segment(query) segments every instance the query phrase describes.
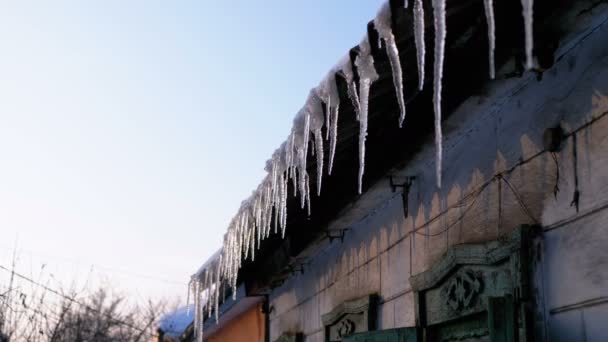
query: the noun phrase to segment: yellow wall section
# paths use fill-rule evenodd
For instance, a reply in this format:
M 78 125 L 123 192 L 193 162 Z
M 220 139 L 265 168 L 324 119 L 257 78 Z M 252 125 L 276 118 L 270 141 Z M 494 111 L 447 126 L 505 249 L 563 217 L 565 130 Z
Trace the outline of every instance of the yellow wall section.
M 261 304 L 258 304 L 232 321 L 223 328 L 207 338 L 205 340 L 209 342 L 264 342 L 265 332 L 265 326 L 264 315 L 262 312 Z

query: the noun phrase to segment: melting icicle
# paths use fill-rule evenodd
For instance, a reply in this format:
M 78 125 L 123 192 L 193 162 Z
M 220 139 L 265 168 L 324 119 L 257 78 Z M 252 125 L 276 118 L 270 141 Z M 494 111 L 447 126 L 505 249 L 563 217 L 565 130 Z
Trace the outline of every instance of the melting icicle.
M 311 214 L 311 207 L 310 190 L 310 186 L 309 175 L 307 174 L 305 174 L 305 189 L 306 193 L 307 211 L 309 217 Z
M 368 120 L 369 92 L 370 92 L 371 84 L 378 79 L 378 75 L 375 69 L 373 57 L 371 54 L 371 49 L 367 35 L 359 45 L 360 49 L 360 52 L 356 59 L 355 63 L 359 72 L 360 83 L 359 106 L 360 110 L 359 115 L 360 130 L 359 135 L 359 164 L 358 187 L 358 193 L 362 194 L 362 180 L 364 172 L 365 162 L 365 143 L 367 134 Z
M 221 275 L 223 256 L 221 253 L 217 264 L 216 274 L 215 291 L 214 299 L 215 298 L 214 308 L 216 324 L 219 323 L 219 300 L 221 279 Z
M 392 71 L 392 76 L 398 103 L 400 108 L 399 127 L 401 127 L 405 118 L 406 113 L 404 96 L 403 75 L 399 54 L 394 35 L 391 28 L 392 14 L 389 2 L 385 2 L 379 11 L 374 21 L 375 27 L 379 34 L 379 37 L 385 41 L 387 55 L 388 55 Z
M 491 79 L 495 79 L 495 24 L 493 0 L 484 0 L 484 6 L 488 29 L 489 56 L 489 71 Z
M 186 302 L 186 315 L 189 316 L 190 314 L 190 297 L 192 289 L 192 279 L 188 284 L 188 288 Z
M 310 117 L 310 130 L 314 136 L 314 149 L 316 157 L 317 171 L 317 195 L 320 195 L 321 191 L 324 156 L 323 143 L 322 130 L 324 117 L 321 99 L 316 94 L 314 90 L 310 92 L 307 102 L 306 108 Z
M 317 167 L 317 195 L 320 196 L 321 192 L 322 179 L 323 173 L 323 160 L 324 156 L 323 145 L 323 140 L 322 136 L 321 129 L 317 129 L 319 130 L 315 130 L 314 135 L 316 143 L 315 142 L 315 147 L 317 151 L 316 153 Z
M 335 71 L 334 73 L 333 70 L 327 80 L 328 86 L 328 90 L 329 98 L 331 105 L 330 107 L 331 111 L 331 130 L 329 126 L 328 129 L 330 136 L 330 152 L 328 170 L 328 174 L 331 175 L 335 153 L 337 141 L 338 123 L 340 104 L 340 99 L 339 92 L 337 87 Z
M 415 0 L 413 11 L 414 17 L 414 22 L 415 42 L 417 53 L 417 61 L 419 81 L 418 87 L 420 91 L 423 89 L 425 74 L 425 56 L 426 52 L 425 41 L 425 31 L 424 10 L 422 0 Z
M 297 188 L 300 195 L 301 208 L 305 207 L 306 193 L 305 188 L 307 169 L 306 160 L 307 162 L 307 151 L 309 147 L 310 114 L 306 107 L 299 111 L 294 120 L 294 126 L 292 130 L 292 134 L 294 137 L 294 141 L 296 157 L 294 164 L 297 168 L 298 186 Z
M 340 99 L 338 88 L 337 89 L 336 76 L 337 69 L 335 66 L 323 80 L 317 89 L 317 95 L 326 103 L 326 134 L 330 141 L 330 153 L 328 163 L 328 174 L 331 174 L 333 166 L 333 162 L 337 140 L 337 126 L 339 113 Z
M 347 84 L 347 95 L 351 100 L 357 119 L 359 118 L 359 114 L 360 110 L 359 107 L 360 103 L 356 85 L 354 79 L 354 72 L 352 63 L 349 55 L 345 55 L 340 62 L 340 68 L 345 79 Z
M 522 6 L 523 7 L 522 12 L 524 18 L 525 34 L 525 41 L 526 63 L 526 68 L 529 69 L 533 68 L 533 6 L 534 0 L 521 0 Z
M 446 31 L 445 4 L 445 0 L 433 0 L 435 36 L 434 67 L 434 93 L 433 97 L 435 120 L 434 119 L 435 129 L 436 159 L 436 170 L 437 186 L 441 188 L 442 156 L 442 139 L 441 116 L 441 105 L 442 83 L 445 43 Z
M 335 106 L 335 110 L 332 113 L 332 117 L 330 135 L 330 154 L 329 159 L 328 174 L 332 175 L 331 174 L 333 166 L 333 162 L 335 155 L 336 148 L 337 142 L 338 122 L 339 112 L 339 103 Z
M 284 177 L 281 203 L 282 213 L 282 221 L 281 230 L 282 238 L 284 238 L 287 220 L 287 197 L 288 185 L 288 181 L 287 177 Z
M 254 236 L 255 232 L 255 228 L 254 230 L 253 228 L 248 230 L 249 232 L 250 237 L 249 239 L 251 244 L 249 248 L 251 255 L 251 260 L 254 261 L 255 261 L 255 240 Z
M 201 301 L 200 280 L 196 279 L 194 285 L 194 292 L 195 310 L 194 314 L 195 316 L 194 320 L 195 324 L 195 334 L 197 342 L 202 342 L 202 323 L 200 318 L 201 314 L 201 308 L 202 304 Z

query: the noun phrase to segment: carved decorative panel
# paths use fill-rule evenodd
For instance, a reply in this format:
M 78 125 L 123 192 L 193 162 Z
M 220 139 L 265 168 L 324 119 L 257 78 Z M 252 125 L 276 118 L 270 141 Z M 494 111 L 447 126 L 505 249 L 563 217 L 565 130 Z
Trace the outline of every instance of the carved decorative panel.
M 325 327 L 325 340 L 328 342 L 335 342 L 342 341 L 347 337 L 357 333 L 366 332 L 375 329 L 376 312 L 375 308 L 376 302 L 375 296 L 367 296 L 367 297 L 345 302 L 340 305 L 330 312 L 322 316 L 323 323 Z
M 530 226 L 523 226 L 513 231 L 511 237 L 507 239 L 476 244 L 465 244 L 451 247 L 446 254 L 426 271 L 410 278 L 410 282 L 415 293 L 416 303 L 417 326 L 424 330 L 428 341 L 514 341 L 516 336 L 526 333 L 519 328 L 516 322 L 529 320 L 531 316 L 527 309 L 526 301 L 530 299 L 528 280 L 529 241 L 535 233 L 535 228 Z
M 445 304 L 447 305 L 455 311 L 459 311 L 469 309 L 474 305 L 476 299 L 483 289 L 483 277 L 478 273 L 470 269 L 464 269 L 455 276 L 451 278 L 443 288 L 442 292 L 445 300 Z

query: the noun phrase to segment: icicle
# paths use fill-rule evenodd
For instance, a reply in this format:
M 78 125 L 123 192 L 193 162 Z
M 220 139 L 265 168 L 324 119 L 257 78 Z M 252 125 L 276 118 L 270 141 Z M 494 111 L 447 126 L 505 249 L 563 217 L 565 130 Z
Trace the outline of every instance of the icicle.
M 273 206 L 272 191 L 268 184 L 265 188 L 265 196 L 266 200 L 265 209 L 265 224 L 262 230 L 260 243 L 258 247 L 259 250 L 261 246 L 261 243 L 269 234 L 272 228 L 272 212 L 273 214 L 272 207 Z
M 209 270 L 208 273 L 209 278 L 208 283 L 206 280 L 206 287 L 205 285 L 206 290 L 207 298 L 205 305 L 205 309 L 208 319 L 211 315 L 211 306 L 213 298 L 212 299 L 213 287 L 213 279 L 214 277 L 213 270 Z M 206 275 L 207 277 L 207 273 L 206 271 Z
M 251 246 L 249 248 L 251 255 L 251 260 L 254 261 L 255 261 L 255 239 L 254 234 L 255 236 L 255 231 L 254 229 L 250 229 L 249 232 L 250 238 L 249 238 Z
M 216 324 L 220 323 L 219 322 L 219 300 L 221 279 L 221 275 L 223 256 L 221 253 L 217 264 L 216 274 L 215 290 L 215 294 L 214 299 L 215 297 L 214 309 Z
M 331 111 L 331 99 L 329 98 L 326 100 L 328 101 L 326 105 L 326 113 L 325 117 L 326 121 L 325 127 L 326 125 L 326 140 L 329 140 L 330 136 L 330 129 L 332 112 Z
M 374 21 L 375 27 L 379 34 L 379 37 L 385 41 L 387 55 L 388 55 L 392 71 L 392 76 L 398 103 L 400 108 L 399 127 L 401 127 L 405 118 L 406 113 L 404 96 L 403 75 L 399 54 L 394 35 L 391 26 L 392 15 L 389 2 L 385 2 L 379 11 Z
M 245 259 L 247 255 L 248 249 L 248 235 L 246 232 L 249 228 L 249 211 L 247 211 L 247 212 L 243 214 L 243 218 L 242 223 L 240 237 L 241 235 L 240 242 L 240 249 L 242 253 L 242 257 L 241 258 L 241 253 L 239 253 L 239 259 Z M 254 226 L 256 225 L 251 225 Z
M 263 227 L 258 227 L 256 230 L 256 245 L 258 249 L 259 249 L 261 242 L 262 233 Z M 261 221 L 265 222 L 265 219 Z
M 358 188 L 359 195 L 362 193 L 362 178 L 364 173 L 365 161 L 365 142 L 367 134 L 368 118 L 369 92 L 370 92 L 371 84 L 378 79 L 378 75 L 375 69 L 368 38 L 367 37 L 359 44 L 360 52 L 355 61 L 359 72 L 360 83 L 359 106 L 360 110 L 359 117 L 360 128 L 359 139 L 359 165 Z
M 523 7 L 522 12 L 524 18 L 525 34 L 525 41 L 526 63 L 526 68 L 529 69 L 533 68 L 533 12 L 533 8 L 534 0 L 521 0 L 522 6 Z
M 326 139 L 330 139 L 330 152 L 328 164 L 328 173 L 330 176 L 333 165 L 333 161 L 337 140 L 337 126 L 339 113 L 340 99 L 339 92 L 337 87 L 336 78 L 337 67 L 334 67 L 321 82 L 317 89 L 317 94 L 326 104 L 325 116 L 326 122 Z
M 404 3 L 404 8 L 408 8 L 409 5 L 408 0 L 405 0 Z
M 338 122 L 339 112 L 339 102 L 332 113 L 332 118 L 330 134 L 330 152 L 328 170 L 328 174 L 331 175 L 332 170 L 333 166 L 333 162 L 335 155 L 336 148 L 337 142 Z
M 282 238 L 284 238 L 287 220 L 287 201 L 288 181 L 287 177 L 284 178 L 283 189 L 283 195 L 281 203 L 282 211 L 283 212 L 282 217 L 282 221 L 281 230 Z
M 488 32 L 489 54 L 489 71 L 491 79 L 495 79 L 495 26 L 494 11 L 493 4 L 493 0 L 484 0 L 484 6 L 487 24 L 488 26 Z
M 331 111 L 331 130 L 328 126 L 328 130 L 330 135 L 330 152 L 328 170 L 328 174 L 332 175 L 331 174 L 336 147 L 337 141 L 338 121 L 340 105 L 340 98 L 335 76 L 335 72 L 331 71 L 331 75 L 328 79 L 328 89 L 329 97 L 331 105 L 330 107 Z
M 315 144 L 317 151 L 316 155 L 317 157 L 317 195 L 320 196 L 321 192 L 322 181 L 323 169 L 323 160 L 324 156 L 323 145 L 323 140 L 322 136 L 321 129 L 317 129 L 314 134 L 316 143 Z
M 309 111 L 305 111 L 304 119 L 305 118 L 304 124 L 302 145 L 303 153 L 302 166 L 305 170 L 306 168 L 307 159 L 309 147 L 310 127 L 310 113 Z
M 312 90 L 309 95 L 306 106 L 310 119 L 310 130 L 314 136 L 314 149 L 316 157 L 317 175 L 317 195 L 320 195 L 321 191 L 324 156 L 323 144 L 322 129 L 324 117 L 323 114 L 323 109 L 321 100 L 317 95 L 317 90 Z
M 274 233 L 276 234 L 278 231 L 278 226 L 279 216 L 278 207 L 275 206 L 273 211 L 274 213 Z
M 354 79 L 354 72 L 352 63 L 349 55 L 345 55 L 342 59 L 340 63 L 340 67 L 346 81 L 347 85 L 347 93 L 352 102 L 353 106 L 357 119 L 359 118 L 359 114 L 360 110 L 359 107 L 360 103 L 356 85 Z
M 311 208 L 310 189 L 310 185 L 309 176 L 310 175 L 306 174 L 305 179 L 306 196 L 307 206 L 307 211 L 309 217 L 311 214 Z
M 442 139 L 441 116 L 441 103 L 442 83 L 445 43 L 446 31 L 445 4 L 445 0 L 433 0 L 435 34 L 434 71 L 434 96 L 433 96 L 435 120 L 435 133 L 436 155 L 436 170 L 437 186 L 441 187 L 442 153 Z
M 188 284 L 188 288 L 186 302 L 186 315 L 189 316 L 190 314 L 190 297 L 192 289 L 192 278 Z
M 414 17 L 414 22 L 415 42 L 417 53 L 418 74 L 419 78 L 419 82 L 418 86 L 419 90 L 422 90 L 424 85 L 425 71 L 425 56 L 426 52 L 425 41 L 425 33 L 424 10 L 422 0 L 415 0 L 413 11 Z
M 306 170 L 300 167 L 299 172 L 299 186 L 300 196 L 301 202 L 300 202 L 302 210 L 305 206 L 306 202 L 306 180 L 308 175 Z
M 289 172 L 288 177 L 292 179 L 294 191 L 293 192 L 293 196 L 296 197 L 297 195 L 297 176 L 295 162 L 296 164 L 295 157 L 295 124 L 293 129 L 292 127 L 292 132 L 288 138 L 287 143 L 286 153 L 287 167 Z
M 205 268 L 204 276 L 203 291 L 206 291 L 206 300 L 204 306 L 203 304 L 203 309 L 202 322 L 204 325 L 205 313 L 205 312 L 208 306 L 209 300 L 209 270 Z
M 202 342 L 202 331 L 203 329 L 201 319 L 201 299 L 200 284 L 200 280 L 196 279 L 195 284 L 194 292 L 195 298 L 194 297 L 195 304 L 195 320 L 194 318 L 195 326 L 195 337 L 198 342 Z
M 306 106 L 299 111 L 294 120 L 294 126 L 292 130 L 292 134 L 294 137 L 294 143 L 296 156 L 294 164 L 297 169 L 298 185 L 297 189 L 300 195 L 301 208 L 304 208 L 306 196 L 305 187 L 307 168 L 306 161 L 307 163 L 307 151 L 309 147 L 310 114 L 310 113 Z

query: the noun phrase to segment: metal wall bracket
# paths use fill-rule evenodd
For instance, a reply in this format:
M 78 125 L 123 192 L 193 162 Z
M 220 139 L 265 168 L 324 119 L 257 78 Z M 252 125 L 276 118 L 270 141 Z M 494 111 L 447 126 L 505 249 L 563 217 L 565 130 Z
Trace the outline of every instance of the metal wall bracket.
M 397 188 L 402 188 L 402 192 L 401 194 L 403 205 L 403 210 L 404 218 L 407 218 L 409 215 L 409 211 L 408 209 L 409 205 L 408 200 L 409 196 L 409 192 L 415 176 L 409 176 L 405 177 L 405 182 L 401 184 L 395 183 L 392 175 L 390 175 L 389 178 L 390 185 L 393 193 L 397 191 Z
M 348 228 L 344 228 L 346 229 L 334 230 L 326 230 L 325 232 L 325 236 L 329 239 L 330 243 L 330 244 L 336 239 L 340 239 L 341 242 L 345 241 L 344 240 L 345 234 L 347 230 L 348 232 Z

